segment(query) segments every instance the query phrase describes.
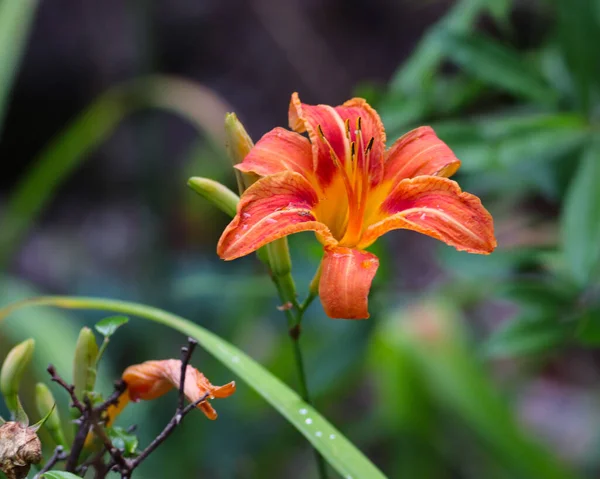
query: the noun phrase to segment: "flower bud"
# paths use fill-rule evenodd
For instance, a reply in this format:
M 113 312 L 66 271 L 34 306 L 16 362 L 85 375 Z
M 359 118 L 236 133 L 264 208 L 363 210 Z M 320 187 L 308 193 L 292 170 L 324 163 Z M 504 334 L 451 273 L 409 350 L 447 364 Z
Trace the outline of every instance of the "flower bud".
M 36 342 L 32 339 L 28 339 L 14 347 L 8 354 L 2 366 L 0 373 L 0 391 L 4 397 L 6 404 L 8 408 L 14 416 L 22 416 L 23 412 L 18 397 L 18 392 L 21 379 L 24 371 L 31 360 Z M 18 419 L 24 422 L 27 422 L 26 417 Z
M 56 444 L 65 447 L 67 446 L 61 422 L 59 413 L 56 407 L 55 408 L 56 403 L 51 391 L 44 383 L 37 383 L 35 391 L 35 396 L 37 409 L 39 414 L 42 418 L 47 417 L 44 425 L 47 429 Z
M 210 179 L 199 177 L 193 177 L 188 180 L 188 185 L 197 193 L 209 201 L 226 214 L 233 218 L 236 214 L 239 197 L 227 187 L 216 181 Z
M 248 154 L 254 145 L 252 140 L 242 124 L 234 113 L 228 113 L 225 118 L 226 148 L 229 155 L 234 165 L 241 163 Z M 255 175 L 250 173 L 243 173 L 236 169 L 235 171 L 240 195 L 253 183 L 259 178 Z
M 81 329 L 76 345 L 73 370 L 73 381 L 75 388 L 75 393 L 77 397 L 82 399 L 86 393 L 93 391 L 96 379 L 96 365 L 98 354 L 98 348 L 95 336 L 90 328 L 85 327 Z
M 253 147 L 254 144 L 244 127 L 237 117 L 235 113 L 228 113 L 225 118 L 226 148 L 229 155 L 234 165 L 241 163 Z M 287 238 L 283 238 L 261 248 L 257 252 L 258 258 L 264 263 L 268 265 L 275 276 L 285 276 L 291 269 L 291 262 Z M 260 178 L 252 173 L 244 173 L 234 168 L 238 185 L 240 196 L 250 186 Z
M 42 448 L 41 443 L 36 433 L 33 429 L 17 422 L 7 422 L 0 427 L 0 470 L 6 475 L 8 479 L 22 479 L 26 477 L 29 471 L 31 464 L 36 464 L 40 462 L 42 457 Z

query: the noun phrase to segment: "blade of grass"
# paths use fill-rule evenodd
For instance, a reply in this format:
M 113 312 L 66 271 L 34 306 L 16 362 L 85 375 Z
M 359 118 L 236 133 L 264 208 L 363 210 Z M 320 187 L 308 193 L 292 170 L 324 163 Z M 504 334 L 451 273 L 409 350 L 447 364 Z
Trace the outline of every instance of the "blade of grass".
M 0 97 L 0 137 L 2 131 L 8 103 L 8 98 L 22 57 L 39 0 L 1 0 L 0 5 L 0 53 Z

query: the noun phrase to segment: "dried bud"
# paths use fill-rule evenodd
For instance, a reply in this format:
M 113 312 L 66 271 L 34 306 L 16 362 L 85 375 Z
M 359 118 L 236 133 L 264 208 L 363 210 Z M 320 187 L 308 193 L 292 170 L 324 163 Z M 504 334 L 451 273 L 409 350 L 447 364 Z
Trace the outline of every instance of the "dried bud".
M 41 443 L 36 433 L 33 428 L 27 427 L 17 422 L 8 422 L 0 426 L 0 470 L 6 475 L 8 479 L 22 479 L 26 477 L 29 471 L 31 464 L 36 464 L 40 462 L 42 457 L 42 448 Z
M 248 154 L 254 145 L 252 140 L 242 124 L 234 113 L 228 113 L 225 118 L 226 148 L 229 155 L 234 165 L 241 163 Z M 240 195 L 253 183 L 259 178 L 251 173 L 244 173 L 235 169 Z
M 188 180 L 188 184 L 193 190 L 216 206 L 218 208 L 233 218 L 236 214 L 239 197 L 225 186 L 218 182 L 210 179 L 198 177 L 193 177 Z
M 8 354 L 2 366 L 0 373 L 0 391 L 4 397 L 6 404 L 8 408 L 15 417 L 21 413 L 21 408 L 18 396 L 19 386 L 24 370 L 31 360 L 36 342 L 32 339 L 28 339 L 14 347 Z
M 96 379 L 96 363 L 98 355 L 98 348 L 95 336 L 89 327 L 83 327 L 80 332 L 76 346 L 73 369 L 73 378 L 75 389 L 75 394 L 82 399 L 85 393 L 93 391 Z
M 55 406 L 56 402 L 49 388 L 43 383 L 37 383 L 35 391 L 36 405 L 39 413 L 42 418 L 47 417 L 44 425 L 50 434 L 55 443 L 64 447 L 66 447 L 66 442 L 58 410 Z

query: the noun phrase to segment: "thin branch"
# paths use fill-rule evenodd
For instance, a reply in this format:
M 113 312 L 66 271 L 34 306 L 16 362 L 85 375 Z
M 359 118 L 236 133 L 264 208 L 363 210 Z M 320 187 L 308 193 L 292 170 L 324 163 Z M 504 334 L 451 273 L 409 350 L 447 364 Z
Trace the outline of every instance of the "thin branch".
M 194 350 L 197 344 L 196 340 L 188 336 L 188 347 L 181 347 L 181 370 L 180 377 L 179 392 L 177 412 L 180 413 L 184 408 L 185 395 L 184 394 L 184 389 L 186 374 L 187 367 L 189 363 Z
M 75 389 L 74 385 L 70 385 L 59 376 L 54 366 L 50 364 L 47 369 L 47 370 L 51 377 L 51 380 L 57 383 L 62 387 L 68 392 L 71 399 L 72 406 L 79 410 L 83 415 L 85 411 L 85 406 L 81 403 L 75 394 Z
M 177 412 L 177 413 L 170 421 L 160 434 L 144 449 L 136 459 L 130 462 L 132 470 L 138 467 L 142 461 L 144 461 L 148 456 L 150 454 L 164 442 L 179 424 L 181 420 L 190 412 L 196 408 L 199 404 L 205 401 L 209 397 L 210 393 L 207 393 L 198 400 L 189 404 L 182 410 Z
M 66 460 L 68 456 L 64 451 L 64 447 L 59 445 L 55 449 L 52 455 L 48 461 L 39 471 L 34 477 L 34 479 L 39 479 L 42 475 L 50 470 L 59 462 Z

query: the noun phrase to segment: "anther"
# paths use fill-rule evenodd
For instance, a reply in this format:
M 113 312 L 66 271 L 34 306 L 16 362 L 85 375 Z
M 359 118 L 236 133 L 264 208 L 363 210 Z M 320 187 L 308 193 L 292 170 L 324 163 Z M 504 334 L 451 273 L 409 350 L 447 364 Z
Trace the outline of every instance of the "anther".
M 362 121 L 361 117 L 358 117 L 357 120 L 357 128 L 360 132 L 362 129 Z
M 317 124 L 317 129 L 320 136 L 324 141 L 325 137 L 325 136 L 322 128 L 320 124 L 318 126 Z
M 349 140 L 350 138 L 350 120 L 346 118 L 345 123 L 346 136 Z
M 356 145 L 354 141 L 352 142 L 351 143 L 351 158 L 354 159 L 356 152 Z
M 374 142 L 374 137 L 371 137 L 371 138 L 368 143 L 365 150 L 365 153 L 367 153 L 372 149 Z

